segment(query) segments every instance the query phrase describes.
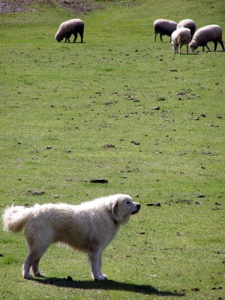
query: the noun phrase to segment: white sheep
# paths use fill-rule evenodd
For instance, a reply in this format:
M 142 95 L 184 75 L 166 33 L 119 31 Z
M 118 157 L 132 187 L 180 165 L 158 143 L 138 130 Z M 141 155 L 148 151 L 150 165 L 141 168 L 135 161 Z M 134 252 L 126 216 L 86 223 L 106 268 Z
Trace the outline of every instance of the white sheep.
M 207 44 L 207 43 L 211 41 L 214 42 L 214 51 L 216 51 L 217 47 L 217 43 L 219 42 L 224 52 L 225 50 L 224 45 L 222 39 L 222 29 L 220 26 L 216 25 L 208 25 L 198 29 L 195 33 L 192 40 L 189 44 L 189 46 L 192 50 L 193 51 L 199 47 L 199 46 L 203 46 L 203 52 L 205 45 L 207 48 L 209 52 L 210 50 L 210 49 Z
M 177 24 L 176 22 L 170 20 L 162 19 L 158 19 L 154 21 L 153 25 L 155 37 L 155 41 L 156 43 L 156 39 L 158 32 L 160 35 L 160 40 L 163 41 L 162 36 L 163 35 L 167 35 L 171 37 L 172 32 L 176 30 Z
M 181 28 L 182 27 L 190 29 L 191 33 L 191 36 L 192 38 L 196 30 L 196 24 L 193 20 L 189 19 L 183 19 L 185 20 L 181 20 L 177 25 L 177 29 Z
M 55 35 L 55 39 L 59 42 L 65 38 L 65 42 L 70 42 L 70 38 L 73 33 L 74 36 L 74 44 L 76 41 L 78 33 L 79 34 L 81 38 L 81 43 L 83 42 L 84 24 L 84 22 L 80 19 L 72 19 L 61 23 L 61 24 L 56 34 Z
M 171 43 L 173 47 L 174 51 L 174 53 L 178 54 L 179 52 L 181 55 L 181 49 L 183 45 L 186 45 L 187 47 L 186 53 L 188 54 L 188 44 L 190 43 L 191 39 L 191 33 L 190 29 L 182 27 L 173 32 L 171 36 Z

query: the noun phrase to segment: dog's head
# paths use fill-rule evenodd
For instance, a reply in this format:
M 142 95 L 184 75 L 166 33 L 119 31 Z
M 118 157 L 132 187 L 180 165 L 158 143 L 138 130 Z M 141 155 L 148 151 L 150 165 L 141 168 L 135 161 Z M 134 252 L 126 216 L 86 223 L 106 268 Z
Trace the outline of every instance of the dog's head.
M 140 209 L 141 205 L 139 203 L 133 202 L 131 197 L 128 195 L 120 194 L 118 194 L 113 196 L 114 198 L 112 202 L 112 217 L 115 222 L 116 223 L 120 225 L 122 224 L 126 224 L 129 220 L 129 219 L 132 214 L 137 214 Z

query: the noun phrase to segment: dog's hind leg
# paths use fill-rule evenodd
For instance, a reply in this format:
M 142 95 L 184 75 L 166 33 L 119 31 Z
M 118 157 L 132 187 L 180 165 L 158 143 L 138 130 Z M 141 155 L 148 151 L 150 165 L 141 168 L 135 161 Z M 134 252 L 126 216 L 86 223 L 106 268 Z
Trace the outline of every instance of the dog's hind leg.
M 34 250 L 30 249 L 29 254 L 26 259 L 23 265 L 22 272 L 22 276 L 26 279 L 32 279 L 32 277 L 30 274 L 30 268 L 32 268 L 32 270 L 35 276 L 41 277 L 42 276 L 38 269 L 38 265 L 40 260 L 47 248 L 43 250 L 43 248 L 42 247 L 41 251 L 36 249 L 37 250 Z
M 103 275 L 101 270 L 102 266 L 102 249 L 98 247 L 93 247 L 89 253 L 88 254 L 89 259 L 91 267 L 91 274 L 94 280 L 99 281 L 105 280 L 107 277 L 104 273 Z
M 39 270 L 38 267 L 41 258 L 47 250 L 50 245 L 53 241 L 53 234 L 51 228 L 45 228 L 43 224 L 44 223 L 38 224 L 33 223 L 31 228 L 27 227 L 25 230 L 25 232 L 27 243 L 29 247 L 29 253 L 23 265 L 22 272 L 23 277 L 27 279 L 32 279 L 32 276 L 30 274 L 30 268 L 31 268 L 34 275 L 38 277 L 42 277 L 42 275 Z
M 39 259 L 35 260 L 32 265 L 31 267 L 32 269 L 32 273 L 33 271 L 34 276 L 39 277 L 44 277 L 43 274 L 42 275 L 38 268 L 39 263 L 40 261 L 40 257 Z
M 32 279 L 32 276 L 30 274 L 30 269 L 34 262 L 36 258 L 36 254 L 34 252 L 30 251 L 29 254 L 25 260 L 22 268 L 22 276 L 26 279 Z
M 40 240 L 36 240 L 31 242 L 31 240 L 27 240 L 29 247 L 29 253 L 23 265 L 22 272 L 23 277 L 27 279 L 32 279 L 32 277 L 30 274 L 30 268 L 32 268 L 33 274 L 38 277 L 42 277 L 42 276 L 38 268 L 39 263 L 41 258 L 47 250 L 50 245 L 50 244 L 46 242 L 46 240 L 41 243 Z

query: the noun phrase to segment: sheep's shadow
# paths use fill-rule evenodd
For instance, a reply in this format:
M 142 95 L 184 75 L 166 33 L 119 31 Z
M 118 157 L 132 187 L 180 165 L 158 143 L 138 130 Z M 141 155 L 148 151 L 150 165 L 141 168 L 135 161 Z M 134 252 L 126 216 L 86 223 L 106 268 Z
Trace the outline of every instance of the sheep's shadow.
M 164 296 L 170 296 L 179 297 L 184 295 L 181 293 L 166 291 L 161 291 L 157 289 L 150 285 L 140 285 L 132 283 L 127 283 L 110 280 L 100 281 L 74 281 L 72 278 L 68 277 L 67 279 L 55 278 L 38 278 L 32 279 L 35 281 L 41 284 L 50 285 L 59 287 L 79 289 L 88 290 L 95 290 L 99 289 L 106 290 L 111 290 L 124 291 L 138 293 L 148 295 L 155 294 L 153 295 Z
M 199 49 L 200 50 L 197 50 L 193 52 L 190 52 L 194 55 L 198 55 L 202 54 L 215 53 L 216 55 L 217 52 L 224 53 L 225 53 L 225 50 L 219 50 L 213 51 L 215 50 L 209 50 L 211 51 L 207 50 L 203 51 Z

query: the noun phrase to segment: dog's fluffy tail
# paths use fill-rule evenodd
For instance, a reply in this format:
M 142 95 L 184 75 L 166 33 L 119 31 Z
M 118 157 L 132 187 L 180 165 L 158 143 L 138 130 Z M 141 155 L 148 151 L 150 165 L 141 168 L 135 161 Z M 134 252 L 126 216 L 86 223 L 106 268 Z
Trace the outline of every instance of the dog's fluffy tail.
M 32 209 L 30 208 L 26 208 L 23 206 L 12 206 L 6 208 L 3 215 L 3 226 L 5 231 L 9 231 L 14 233 L 18 233 L 19 232 L 24 228 L 28 221 L 32 213 Z

